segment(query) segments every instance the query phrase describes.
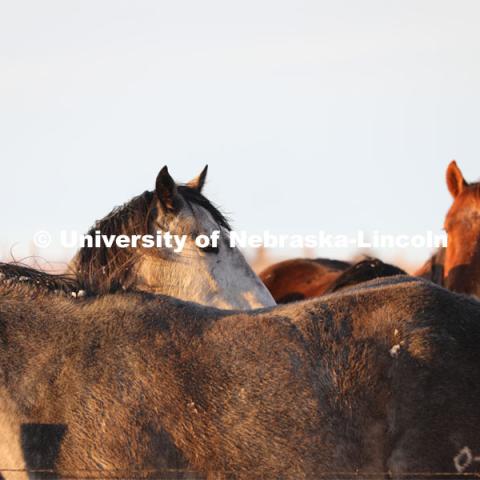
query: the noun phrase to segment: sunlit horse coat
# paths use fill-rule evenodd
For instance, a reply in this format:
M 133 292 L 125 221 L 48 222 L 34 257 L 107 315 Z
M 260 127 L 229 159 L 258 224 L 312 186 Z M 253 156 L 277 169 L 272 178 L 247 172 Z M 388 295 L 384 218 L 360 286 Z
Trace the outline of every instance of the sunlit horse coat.
M 0 456 L 3 468 L 52 469 L 65 476 L 140 476 L 158 470 L 185 468 L 207 475 L 222 474 L 237 478 L 315 478 L 322 473 L 359 472 L 458 472 L 479 467 L 473 460 L 465 460 L 465 447 L 474 455 L 480 454 L 480 348 L 480 304 L 447 291 L 428 282 L 407 277 L 392 277 L 389 281 L 371 283 L 320 299 L 247 312 L 217 310 L 162 296 L 132 293 L 89 299 L 65 298 L 27 284 L 0 284 Z M 2 474 L 9 479 L 13 474 L 6 470 Z

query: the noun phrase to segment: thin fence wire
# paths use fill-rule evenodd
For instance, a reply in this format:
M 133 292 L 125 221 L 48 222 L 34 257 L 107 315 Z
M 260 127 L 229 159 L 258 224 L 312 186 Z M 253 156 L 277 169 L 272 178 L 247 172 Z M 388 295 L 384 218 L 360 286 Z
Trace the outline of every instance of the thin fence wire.
M 158 480 L 186 479 L 191 480 L 204 479 L 205 475 L 191 470 L 173 469 L 83 469 L 59 472 L 53 469 L 40 469 L 0 468 L 0 473 L 22 473 L 57 478 L 64 480 L 86 480 L 90 479 L 127 480 L 143 479 Z M 320 472 L 313 477 L 309 477 L 305 480 L 321 479 L 326 480 L 351 480 L 369 480 L 399 478 L 413 480 L 440 479 L 444 480 L 451 479 L 480 479 L 480 472 L 419 472 L 397 473 L 392 476 L 392 472 L 350 472 L 341 471 L 337 472 Z M 235 472 L 223 472 L 209 472 L 208 478 L 229 479 L 237 478 Z M 278 477 L 263 476 L 256 473 L 252 475 L 252 480 L 271 480 Z

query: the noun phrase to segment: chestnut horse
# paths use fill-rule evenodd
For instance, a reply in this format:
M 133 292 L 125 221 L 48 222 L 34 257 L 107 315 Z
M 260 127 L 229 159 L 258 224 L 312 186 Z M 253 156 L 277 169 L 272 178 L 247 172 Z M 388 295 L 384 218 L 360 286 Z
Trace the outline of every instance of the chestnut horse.
M 455 161 L 452 161 L 448 167 L 446 175 L 448 189 L 454 200 L 446 216 L 444 227 L 448 235 L 448 246 L 437 251 L 432 257 L 416 274 L 429 279 L 455 292 L 463 293 L 480 296 L 480 182 L 469 183 L 465 180 L 461 171 Z
M 340 274 L 351 266 L 349 263 L 340 261 L 320 258 L 321 259 L 307 259 L 297 258 L 276 263 L 268 267 L 259 274 L 260 278 L 264 283 L 274 298 L 277 303 L 288 303 L 308 298 L 317 297 L 325 293 L 333 282 L 337 279 Z
M 328 293 L 332 293 L 347 287 L 376 278 L 406 274 L 406 272 L 396 266 L 385 263 L 378 259 L 368 258 L 353 264 L 336 260 L 320 258 L 316 259 L 293 259 L 280 262 L 270 266 L 259 275 L 277 303 L 287 303 L 320 296 Z

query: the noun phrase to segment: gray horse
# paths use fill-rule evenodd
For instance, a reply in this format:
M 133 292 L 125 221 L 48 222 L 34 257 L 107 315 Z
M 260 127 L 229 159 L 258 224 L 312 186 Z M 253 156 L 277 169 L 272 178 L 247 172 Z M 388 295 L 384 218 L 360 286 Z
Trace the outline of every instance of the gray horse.
M 305 302 L 245 312 L 216 310 L 160 295 L 129 293 L 81 299 L 66 298 L 24 283 L 0 284 L 0 454 L 4 477 L 16 478 L 12 469 L 47 470 L 66 477 L 120 477 L 163 476 L 180 467 L 213 478 L 316 478 L 327 473 L 331 478 L 386 472 L 398 477 L 410 472 L 477 472 L 476 455 L 480 454 L 480 436 L 477 429 L 480 419 L 480 304 L 422 280 L 402 276 L 368 283 L 337 294 Z
M 195 179 L 184 185 L 176 185 L 165 166 L 158 174 L 154 191 L 147 191 L 114 210 L 95 224 L 87 234 L 93 237 L 98 233 L 107 236 L 125 235 L 131 238 L 135 236 L 154 235 L 159 232 L 185 236 L 185 244 L 180 251 L 163 246 L 150 248 L 142 247 L 140 241 L 137 245 L 123 248 L 114 243 L 110 248 L 104 242 L 98 247 L 85 246 L 81 248 L 71 263 L 66 276 L 49 275 L 13 264 L 0 264 L 0 275 L 13 281 L 20 279 L 47 289 L 75 293 L 80 291 L 93 295 L 123 291 L 140 291 L 169 295 L 182 299 L 222 308 L 246 309 L 275 305 L 274 300 L 264 285 L 252 270 L 239 250 L 229 245 L 229 223 L 221 213 L 202 193 L 206 178 L 207 167 Z M 217 247 L 199 248 L 195 243 L 195 238 L 201 234 L 210 236 L 215 230 L 221 233 Z

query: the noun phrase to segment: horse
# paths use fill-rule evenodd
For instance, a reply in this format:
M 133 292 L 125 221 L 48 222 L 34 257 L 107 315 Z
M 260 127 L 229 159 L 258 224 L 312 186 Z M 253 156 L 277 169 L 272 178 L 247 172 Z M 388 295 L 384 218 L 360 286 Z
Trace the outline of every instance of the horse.
M 448 246 L 437 251 L 416 274 L 422 276 L 442 285 L 451 290 L 457 292 L 480 296 L 480 182 L 469 183 L 465 180 L 461 171 L 456 162 L 452 161 L 447 168 L 446 179 L 448 189 L 453 198 L 453 202 L 445 218 L 444 228 L 448 236 Z
M 259 275 L 277 303 L 288 303 L 327 294 L 358 283 L 381 277 L 406 274 L 404 270 L 375 258 L 368 258 L 353 264 L 337 260 L 319 258 L 317 259 L 293 259 L 280 262 L 272 265 L 263 271 Z
M 225 217 L 202 193 L 207 173 L 207 167 L 193 180 L 183 185 L 177 185 L 165 166 L 160 171 L 156 179 L 154 191 L 146 191 L 123 205 L 115 208 L 88 231 L 87 235 L 93 237 L 97 234 L 118 236 L 123 235 L 132 236 L 155 235 L 157 231 L 185 236 L 185 246 L 179 251 L 165 247 L 146 248 L 140 245 L 123 248 L 114 243 L 109 249 L 103 241 L 100 247 L 83 245 L 70 263 L 66 274 L 56 279 L 58 283 L 63 283 L 61 291 L 70 291 L 75 295 L 79 292 L 88 296 L 130 290 L 170 295 L 179 298 L 222 308 L 244 309 L 275 305 L 274 301 L 269 292 L 250 267 L 238 248 L 229 246 L 229 223 Z M 216 246 L 198 247 L 194 239 L 201 234 L 210 236 L 214 231 L 220 231 L 220 237 Z M 28 273 L 20 267 L 17 272 L 18 277 L 35 277 L 36 282 L 48 288 L 54 277 Z M 3 264 L 0 268 L 0 272 L 10 277 L 14 276 L 16 266 Z
M 18 478 L 19 470 L 31 470 L 32 477 L 126 478 L 171 475 L 177 467 L 206 478 L 316 478 L 327 475 L 335 478 L 379 474 L 400 478 L 417 471 L 426 479 L 431 472 L 460 475 L 479 469 L 475 457 L 480 451 L 480 438 L 476 427 L 480 419 L 480 303 L 419 278 L 397 276 L 361 284 L 317 299 L 248 311 L 221 310 L 161 295 L 132 292 L 77 298 L 59 295 L 26 282 L 0 283 L 0 456 L 5 479 Z

